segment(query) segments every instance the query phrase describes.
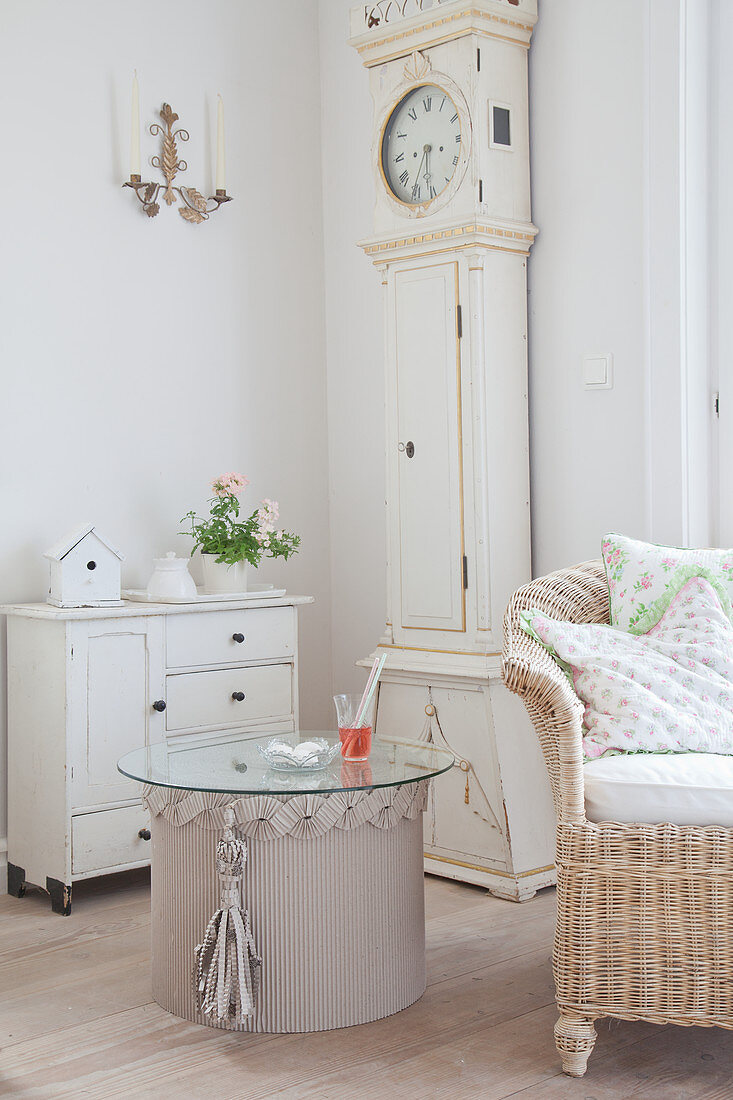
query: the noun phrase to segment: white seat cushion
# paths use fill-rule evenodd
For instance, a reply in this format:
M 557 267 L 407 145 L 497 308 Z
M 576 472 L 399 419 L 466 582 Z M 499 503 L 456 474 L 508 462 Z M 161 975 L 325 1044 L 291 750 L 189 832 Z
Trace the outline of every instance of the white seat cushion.
M 677 754 L 634 754 L 603 757 L 586 763 L 584 769 L 586 816 L 592 822 L 610 821 L 653 824 L 668 823 L 700 826 L 715 825 L 733 828 L 733 756 L 704 753 L 681 753 Z

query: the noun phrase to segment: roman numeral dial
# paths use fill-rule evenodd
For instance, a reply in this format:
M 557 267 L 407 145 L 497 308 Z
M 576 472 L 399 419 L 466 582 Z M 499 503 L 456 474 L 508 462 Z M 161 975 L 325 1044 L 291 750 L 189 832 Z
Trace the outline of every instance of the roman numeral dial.
M 424 206 L 440 195 L 450 185 L 459 164 L 462 140 L 461 123 L 457 107 L 449 95 L 437 85 L 423 85 L 413 89 L 395 106 L 384 127 L 380 153 L 380 162 L 384 181 L 396 199 L 407 206 Z

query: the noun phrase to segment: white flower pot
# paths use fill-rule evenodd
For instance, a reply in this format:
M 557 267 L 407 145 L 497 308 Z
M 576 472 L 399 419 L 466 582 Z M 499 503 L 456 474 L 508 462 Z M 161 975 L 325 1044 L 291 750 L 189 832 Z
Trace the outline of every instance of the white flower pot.
M 247 592 L 249 562 L 244 561 L 235 563 L 231 565 L 216 562 L 216 555 L 202 553 L 204 589 L 207 594 L 220 593 Z

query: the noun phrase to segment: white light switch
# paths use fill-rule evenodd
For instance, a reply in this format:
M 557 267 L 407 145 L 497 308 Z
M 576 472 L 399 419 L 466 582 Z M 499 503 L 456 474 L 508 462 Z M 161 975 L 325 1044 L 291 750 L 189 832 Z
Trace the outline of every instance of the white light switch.
M 587 356 L 583 358 L 582 371 L 583 387 L 589 389 L 611 389 L 613 384 L 613 356 L 609 354 L 602 356 Z

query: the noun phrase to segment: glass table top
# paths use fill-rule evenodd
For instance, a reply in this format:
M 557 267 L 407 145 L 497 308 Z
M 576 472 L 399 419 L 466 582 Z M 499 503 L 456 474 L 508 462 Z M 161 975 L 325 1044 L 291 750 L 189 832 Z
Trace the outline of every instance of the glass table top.
M 276 738 L 292 745 L 322 737 L 333 746 L 337 740 L 332 732 L 301 732 L 255 738 L 237 734 L 200 744 L 178 744 L 173 740 L 129 752 L 118 761 L 118 770 L 130 778 L 148 784 L 210 793 L 253 794 L 322 793 L 395 786 L 430 778 L 450 769 L 455 762 L 452 753 L 428 743 L 399 740 L 374 739 L 368 761 L 352 762 L 344 760 L 339 752 L 324 769 L 276 770 L 268 766 L 258 750 Z

